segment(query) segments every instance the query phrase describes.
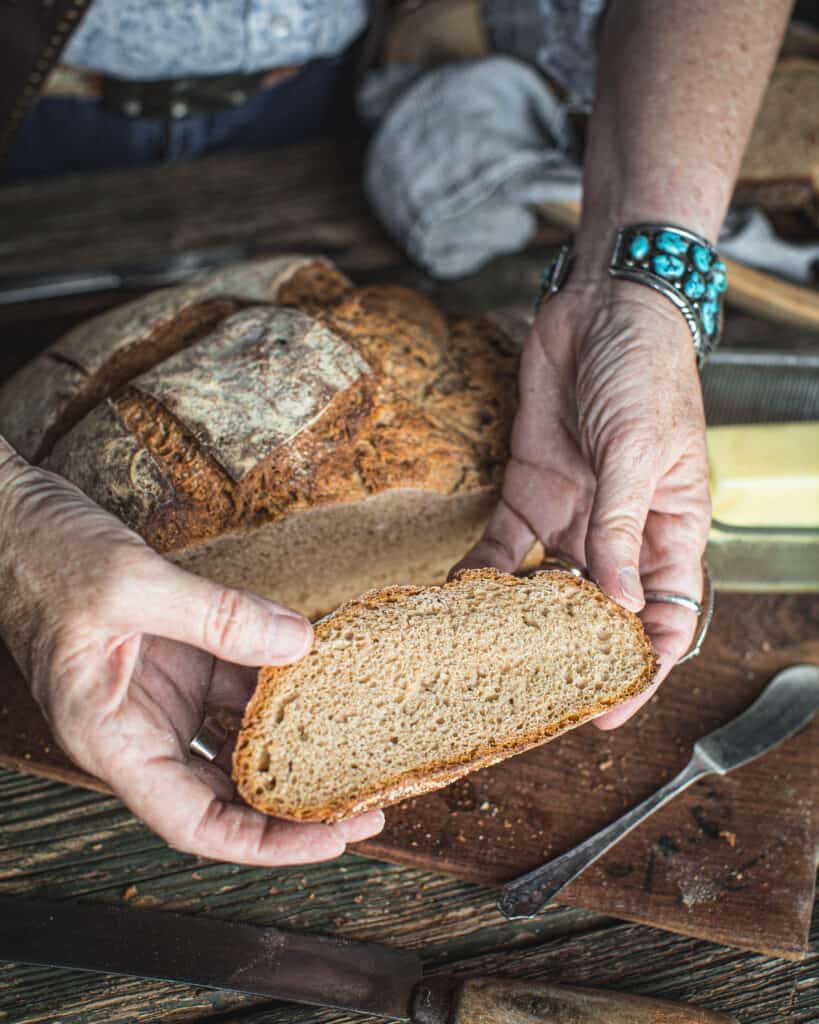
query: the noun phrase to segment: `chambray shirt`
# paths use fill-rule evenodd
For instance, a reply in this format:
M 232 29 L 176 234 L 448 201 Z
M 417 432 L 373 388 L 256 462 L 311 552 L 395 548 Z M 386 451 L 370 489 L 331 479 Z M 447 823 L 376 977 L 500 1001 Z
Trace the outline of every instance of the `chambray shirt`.
M 367 21 L 367 0 L 94 0 L 62 55 L 62 63 L 125 79 L 144 80 L 257 71 L 304 63 L 313 58 L 338 54 L 364 29 Z

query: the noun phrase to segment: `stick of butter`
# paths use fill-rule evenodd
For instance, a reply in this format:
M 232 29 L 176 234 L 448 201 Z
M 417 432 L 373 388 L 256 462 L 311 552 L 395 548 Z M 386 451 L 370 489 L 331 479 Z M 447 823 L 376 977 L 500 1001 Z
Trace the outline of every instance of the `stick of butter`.
M 819 421 L 708 427 L 707 432 L 713 518 L 720 523 L 746 527 L 819 527 Z

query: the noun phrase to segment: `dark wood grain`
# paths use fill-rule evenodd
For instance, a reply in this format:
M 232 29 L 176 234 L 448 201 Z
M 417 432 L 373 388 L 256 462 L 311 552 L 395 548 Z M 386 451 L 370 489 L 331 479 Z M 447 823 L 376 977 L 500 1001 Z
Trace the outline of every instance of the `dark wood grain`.
M 188 249 L 247 244 L 269 252 L 304 251 L 325 253 L 358 280 L 387 279 L 420 287 L 452 310 L 470 312 L 507 307 L 529 314 L 544 265 L 568 234 L 559 225 L 544 223 L 526 251 L 496 259 L 479 272 L 461 280 L 438 283 L 410 264 L 383 232 L 369 209 L 360 184 L 361 153 L 357 147 L 329 141 L 285 149 L 216 155 L 196 162 L 70 177 L 0 189 L 0 274 L 94 268 L 156 260 L 157 256 Z M 134 294 L 107 293 L 0 308 L 0 376 L 7 374 L 74 324 Z M 782 329 L 762 319 L 730 312 L 722 344 L 763 348 L 782 343 Z M 816 348 L 819 336 L 810 330 L 787 328 L 785 341 L 790 348 Z
M 430 973 L 451 972 L 463 977 L 495 974 L 593 986 L 676 1000 L 735 1015 L 740 1024 L 805 1024 L 819 1020 L 819 952 L 812 952 L 800 963 L 736 951 L 571 908 L 554 908 L 531 922 L 506 922 L 497 912 L 492 891 L 413 869 L 401 868 L 349 855 L 331 864 L 268 870 L 211 862 L 172 851 L 134 819 L 112 798 L 17 773 L 0 772 L 0 891 L 5 895 L 127 904 L 387 943 L 418 951 Z M 150 1024 L 154 1022 L 233 1021 L 243 1024 L 352 1024 L 361 1018 L 192 987 L 5 963 L 0 966 L 0 1019 L 9 1024 Z M 813 923 L 813 945 L 819 941 L 819 918 Z
M 443 873 L 474 882 L 496 885 L 570 848 L 652 792 L 685 765 L 694 741 L 747 707 L 778 668 L 804 661 L 819 661 L 819 599 L 812 596 L 723 595 L 702 656 L 676 671 L 646 708 L 623 728 L 606 734 L 587 726 L 536 750 L 472 776 L 427 797 L 410 800 L 388 812 L 386 832 L 359 848 L 366 855 Z M 814 896 L 819 819 L 819 720 L 784 746 L 728 777 L 702 780 L 629 836 L 560 895 L 560 902 L 662 927 L 685 934 L 781 956 L 801 958 L 805 952 Z M 0 659 L 0 764 L 100 789 L 101 784 L 74 769 L 57 747 L 5 651 Z
M 0 188 L 0 275 L 136 265 L 191 248 L 206 250 L 226 246 L 246 246 L 256 253 L 317 252 L 330 257 L 362 284 L 377 279 L 410 285 L 428 292 L 452 310 L 467 312 L 517 306 L 529 313 L 544 263 L 553 255 L 555 242 L 566 240 L 565 228 L 543 224 L 529 251 L 496 260 L 482 272 L 458 282 L 436 282 L 411 265 L 385 234 L 369 210 L 360 182 L 361 153 L 356 147 L 328 141 L 278 150 L 223 154 L 195 162 L 62 178 L 35 184 Z M 136 292 L 103 293 L 0 307 L 0 378 L 8 375 L 77 323 L 140 294 Z

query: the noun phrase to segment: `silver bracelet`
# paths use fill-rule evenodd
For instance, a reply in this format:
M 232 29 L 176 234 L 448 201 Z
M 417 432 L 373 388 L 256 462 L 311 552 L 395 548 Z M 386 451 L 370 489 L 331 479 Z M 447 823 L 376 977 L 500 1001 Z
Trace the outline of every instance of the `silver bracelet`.
M 668 298 L 683 315 L 690 329 L 700 369 L 718 344 L 723 324 L 723 296 L 727 286 L 726 269 L 715 248 L 703 237 L 677 226 L 652 223 L 640 223 L 621 228 L 617 234 L 608 268 L 610 275 L 648 286 Z M 574 259 L 571 246 L 563 246 L 555 259 L 544 271 L 535 311 L 547 298 L 560 290 L 568 278 Z

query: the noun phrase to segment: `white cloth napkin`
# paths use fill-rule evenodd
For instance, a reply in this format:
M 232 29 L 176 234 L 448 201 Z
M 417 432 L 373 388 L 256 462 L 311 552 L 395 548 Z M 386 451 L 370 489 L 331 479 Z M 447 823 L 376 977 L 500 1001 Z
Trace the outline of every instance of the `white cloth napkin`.
M 515 58 L 499 55 L 425 70 L 413 65 L 394 65 L 367 76 L 359 95 L 359 107 L 366 120 L 378 125 L 367 153 L 364 184 L 370 201 L 389 233 L 416 262 L 437 278 L 456 278 L 474 272 L 495 256 L 524 248 L 537 227 L 536 203 L 580 201 L 582 176 L 579 153 L 567 110 L 535 68 Z M 817 244 L 797 245 L 778 238 L 761 211 L 732 211 L 717 242 L 722 252 L 734 259 L 803 283 L 810 282 L 819 253 Z
M 391 69 L 365 83 L 360 106 L 373 119 L 387 106 L 387 112 L 371 143 L 366 162 L 365 189 L 386 228 L 412 258 L 437 277 L 454 278 L 475 271 L 495 254 L 518 250 L 533 236 L 537 216 L 530 206 L 538 202 L 580 199 L 580 172 L 578 162 L 569 155 L 573 146 L 567 113 L 535 70 L 510 57 L 497 56 L 449 65 L 419 75 L 417 68 Z

